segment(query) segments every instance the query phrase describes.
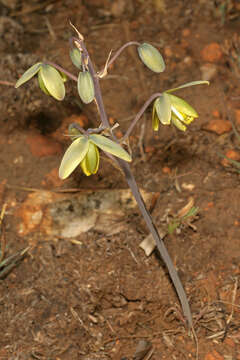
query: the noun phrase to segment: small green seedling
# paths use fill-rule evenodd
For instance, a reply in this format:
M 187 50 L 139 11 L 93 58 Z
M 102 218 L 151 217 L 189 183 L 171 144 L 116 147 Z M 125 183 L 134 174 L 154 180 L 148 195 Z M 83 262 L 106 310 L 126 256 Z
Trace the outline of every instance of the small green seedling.
M 176 230 L 182 226 L 189 226 L 193 227 L 193 225 L 191 223 L 198 213 L 199 209 L 198 207 L 192 206 L 186 214 L 182 216 L 174 216 L 172 220 L 169 222 L 168 227 L 168 232 L 169 234 L 173 234 L 175 230 Z
M 69 135 L 72 140 L 71 144 L 64 155 L 59 170 L 60 179 L 66 179 L 74 170 L 80 166 L 84 174 L 88 176 L 94 174 L 98 171 L 101 151 L 116 163 L 123 173 L 148 227 L 156 243 L 158 249 L 167 267 L 182 306 L 188 324 L 192 329 L 192 316 L 187 297 L 181 282 L 163 241 L 156 228 L 143 200 L 130 167 L 131 157 L 123 146 L 128 141 L 129 136 L 149 105 L 153 103 L 152 126 L 154 131 L 158 131 L 160 125 L 175 125 L 179 130 L 185 131 L 187 127 L 199 114 L 184 100 L 172 94 L 174 92 L 186 87 L 209 83 L 205 81 L 194 81 L 181 86 L 151 95 L 137 114 L 123 137 L 119 141 L 115 136 L 105 110 L 100 87 L 100 80 L 107 75 L 109 67 L 118 57 L 127 46 L 136 46 L 140 58 L 146 67 L 158 75 L 165 70 L 165 62 L 157 49 L 148 43 L 129 42 L 122 46 L 111 58 L 111 52 L 102 71 L 96 72 L 86 47 L 82 34 L 72 25 L 78 36 L 70 39 L 70 58 L 78 70 L 78 77 L 71 73 L 60 66 L 51 62 L 39 62 L 26 71 L 17 82 L 15 86 L 17 88 L 35 76 L 38 76 L 39 85 L 42 91 L 60 101 L 65 97 L 65 84 L 66 78 L 71 79 L 77 83 L 77 89 L 79 96 L 83 103 L 88 104 L 95 101 L 100 118 L 100 123 L 98 127 L 85 130 L 75 123 L 69 126 Z

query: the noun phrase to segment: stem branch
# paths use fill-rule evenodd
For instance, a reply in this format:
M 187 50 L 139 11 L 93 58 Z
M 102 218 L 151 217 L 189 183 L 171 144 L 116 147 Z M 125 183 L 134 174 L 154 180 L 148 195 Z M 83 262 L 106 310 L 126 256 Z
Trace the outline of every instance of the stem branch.
M 122 137 L 121 141 L 123 141 L 127 139 L 132 131 L 134 127 L 143 114 L 147 108 L 151 103 L 154 100 L 158 97 L 162 95 L 161 93 L 156 93 L 150 96 L 150 97 L 145 103 L 135 117 L 128 129 L 124 136 Z

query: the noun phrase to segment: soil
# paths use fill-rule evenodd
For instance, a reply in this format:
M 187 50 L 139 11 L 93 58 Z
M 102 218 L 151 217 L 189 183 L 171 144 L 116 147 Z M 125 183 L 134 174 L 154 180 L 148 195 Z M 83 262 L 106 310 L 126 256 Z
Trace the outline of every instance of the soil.
M 1 0 L 0 5 L 0 85 L 1 89 L 0 178 L 1 226 L 0 299 L 0 359 L 81 359 L 86 360 L 129 359 L 196 359 L 213 360 L 240 360 L 240 242 L 240 193 L 238 168 L 221 157 L 227 153 L 234 160 L 239 160 L 239 142 L 231 122 L 240 130 L 240 39 L 239 35 L 240 1 L 184 0 L 144 0 L 41 1 Z M 209 79 L 212 84 L 187 88 L 177 93 L 197 109 L 199 116 L 184 133 L 170 126 L 162 126 L 157 134 L 152 132 L 151 125 L 151 107 L 149 107 L 129 139 L 134 159 L 131 166 L 140 188 L 146 193 L 147 203 L 159 231 L 167 233 L 164 241 L 178 271 L 191 305 L 197 341 L 186 328 L 177 296 L 166 269 L 157 251 L 147 257 L 139 245 L 149 234 L 144 222 L 132 200 L 121 172 L 102 156 L 99 172 L 95 176 L 85 177 L 81 171 L 75 171 L 65 182 L 58 179 L 57 171 L 63 154 L 70 141 L 65 135 L 68 124 L 76 120 L 86 128 L 100 125 L 95 104 L 83 105 L 79 100 L 75 84 L 69 80 L 66 84 L 67 94 L 63 101 L 59 102 L 41 92 L 35 78 L 17 90 L 13 85 L 28 67 L 39 61 L 50 60 L 77 74 L 70 60 L 68 39 L 75 34 L 69 23 L 71 21 L 84 36 L 89 52 L 97 69 L 102 70 L 110 50 L 115 51 L 127 41 L 149 42 L 160 50 L 166 62 L 166 71 L 160 74 L 153 73 L 140 62 L 135 47 L 127 48 L 113 65 L 108 76 L 101 81 L 102 92 L 109 119 L 120 124 L 115 133 L 119 136 L 124 133 L 134 116 L 150 95 L 193 80 Z M 184 206 L 197 207 L 197 214 L 184 219 Z M 78 226 L 75 221 L 84 221 Z M 170 231 L 176 225 L 175 231 Z

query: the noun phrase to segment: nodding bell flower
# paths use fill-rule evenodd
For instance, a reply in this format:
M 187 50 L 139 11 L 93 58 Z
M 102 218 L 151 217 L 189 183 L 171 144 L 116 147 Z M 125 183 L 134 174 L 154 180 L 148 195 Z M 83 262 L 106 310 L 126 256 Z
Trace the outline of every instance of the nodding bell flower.
M 164 125 L 170 125 L 171 123 L 176 126 L 179 130 L 184 131 L 187 129 L 186 125 L 189 125 L 198 115 L 194 108 L 190 105 L 183 99 L 171 94 L 171 92 L 175 91 L 182 88 L 195 85 L 206 84 L 210 83 L 207 81 L 196 81 L 189 83 L 185 84 L 177 88 L 168 90 L 159 97 L 154 101 L 152 116 L 152 126 L 154 131 L 158 131 L 160 122 Z
M 59 177 L 63 179 L 67 178 L 75 169 L 79 165 L 86 176 L 94 174 L 98 171 L 100 158 L 99 151 L 98 147 L 105 152 L 111 154 L 128 162 L 132 161 L 131 160 L 131 156 L 117 143 L 104 136 L 99 134 L 95 134 L 83 135 L 76 131 L 76 129 L 72 129 L 75 130 L 70 134 L 74 139 L 72 143 L 67 150 L 64 155 L 59 169 Z
M 52 96 L 56 99 L 60 101 L 65 97 L 65 88 L 64 83 L 66 80 L 66 76 L 58 71 L 53 66 L 39 62 L 34 65 L 27 70 L 19 79 L 15 84 L 15 88 L 17 88 L 38 74 L 39 85 L 42 91 L 48 95 Z

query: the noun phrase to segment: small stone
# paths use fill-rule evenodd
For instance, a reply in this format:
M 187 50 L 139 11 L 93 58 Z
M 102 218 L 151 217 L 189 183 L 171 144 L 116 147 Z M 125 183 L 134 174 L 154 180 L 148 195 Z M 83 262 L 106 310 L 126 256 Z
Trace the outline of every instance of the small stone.
M 239 126 L 240 124 L 240 109 L 236 109 L 235 112 L 235 116 L 236 122 Z
M 164 49 L 164 55 L 167 57 L 172 57 L 173 56 L 173 52 L 170 46 L 166 46 Z
M 46 136 L 38 135 L 29 135 L 26 140 L 26 141 L 29 146 L 30 150 L 32 154 L 33 155 L 40 158 L 42 157 L 51 156 L 62 153 L 62 147 L 60 143 Z
M 200 67 L 201 73 L 201 79 L 204 80 L 209 81 L 214 78 L 217 73 L 217 69 L 215 65 L 211 64 L 207 63 L 209 64 L 205 64 Z
M 207 353 L 205 357 L 204 356 L 204 360 L 224 360 L 224 357 L 221 355 L 215 350 L 214 350 L 211 352 Z
M 231 123 L 229 121 L 221 119 L 213 119 L 210 121 L 205 125 L 204 125 L 203 129 L 209 131 L 213 132 L 219 135 L 221 135 L 223 134 L 231 131 L 232 127 Z
M 231 150 L 228 150 L 225 154 L 226 157 L 232 160 L 239 161 L 240 161 L 240 153 L 234 150 L 230 149 Z M 228 167 L 226 166 L 231 166 L 231 162 L 228 159 L 224 158 L 221 162 L 223 166 Z
M 168 166 L 164 166 L 163 168 L 162 166 L 162 172 L 165 174 L 171 174 L 171 170 Z
M 182 36 L 184 37 L 188 37 L 191 33 L 189 28 L 186 28 L 182 30 Z
M 217 62 L 222 58 L 222 53 L 223 55 L 220 45 L 217 43 L 213 42 L 205 46 L 201 52 L 202 59 L 207 62 L 208 62 L 212 63 Z
M 183 60 L 184 64 L 188 65 L 186 66 L 191 66 L 193 62 L 193 61 L 192 57 L 188 56 L 186 56 Z
M 113 3 L 111 7 L 111 12 L 114 17 L 121 17 L 123 14 L 125 10 L 126 4 L 125 0 L 120 0 L 113 2 Z
M 212 113 L 213 117 L 218 118 L 220 117 L 220 113 L 219 110 L 216 109 L 212 111 Z

